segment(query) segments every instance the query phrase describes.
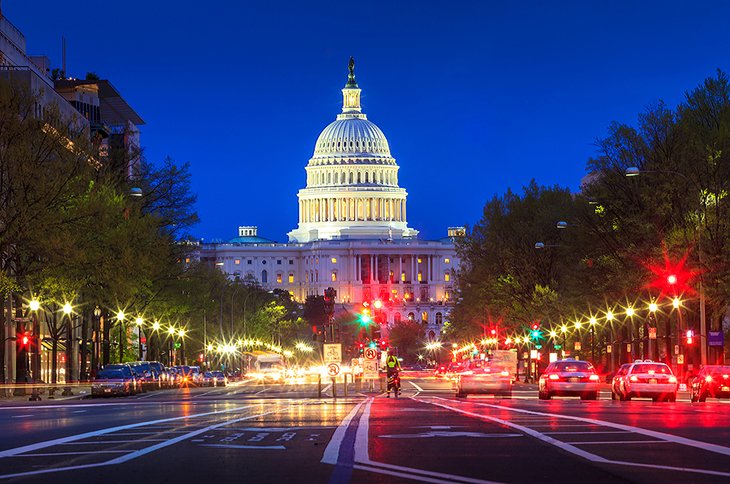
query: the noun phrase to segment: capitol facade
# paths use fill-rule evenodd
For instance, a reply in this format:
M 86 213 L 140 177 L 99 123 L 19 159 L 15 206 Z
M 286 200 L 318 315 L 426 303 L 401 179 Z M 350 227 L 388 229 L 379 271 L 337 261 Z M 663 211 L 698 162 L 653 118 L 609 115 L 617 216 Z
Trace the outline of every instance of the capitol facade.
M 278 243 L 258 236 L 258 227 L 240 225 L 237 237 L 225 242 L 201 244 L 200 260 L 217 266 L 231 278 L 253 281 L 268 289 L 281 289 L 289 292 L 301 303 L 310 295 L 322 295 L 327 287 L 333 287 L 337 292 L 336 304 L 356 312 L 363 302 L 382 301 L 385 325 L 381 333 L 387 334 L 389 326 L 403 319 L 411 319 L 422 323 L 430 340 L 439 337 L 453 298 L 453 279 L 458 263 L 453 238 L 464 235 L 463 227 L 450 227 L 441 240 L 418 240 L 418 231 L 407 226 L 407 191 L 398 185 L 398 166 L 392 155 L 385 135 L 362 111 L 360 101 L 361 90 L 355 79 L 354 62 L 351 58 L 347 83 L 342 90 L 343 102 L 342 112 L 320 134 L 306 169 L 306 187 L 298 192 L 298 226 L 288 233 L 289 243 Z

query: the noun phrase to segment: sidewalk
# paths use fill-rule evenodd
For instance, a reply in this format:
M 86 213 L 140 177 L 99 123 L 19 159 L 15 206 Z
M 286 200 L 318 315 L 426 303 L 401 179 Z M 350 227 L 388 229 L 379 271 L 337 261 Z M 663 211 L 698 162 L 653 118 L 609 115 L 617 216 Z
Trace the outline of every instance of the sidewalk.
M 90 384 L 85 384 L 58 384 L 54 385 L 48 384 L 41 384 L 36 386 L 41 401 L 59 401 L 81 399 L 90 395 Z M 0 404 L 9 403 L 32 402 L 30 399 L 33 389 L 32 385 L 20 384 L 6 384 L 0 386 Z M 64 389 L 68 388 L 71 390 L 72 395 L 63 395 Z M 56 389 L 52 393 L 51 389 Z

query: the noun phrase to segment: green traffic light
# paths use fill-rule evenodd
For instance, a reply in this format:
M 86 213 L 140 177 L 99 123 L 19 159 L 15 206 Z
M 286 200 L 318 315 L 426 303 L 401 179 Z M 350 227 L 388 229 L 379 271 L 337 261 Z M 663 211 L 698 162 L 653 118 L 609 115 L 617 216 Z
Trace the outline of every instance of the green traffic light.
M 540 338 L 540 331 L 538 330 L 533 330 L 531 333 L 531 335 L 532 339 L 536 340 Z
M 377 348 L 375 347 L 377 346 L 375 342 L 371 342 L 368 344 L 369 348 L 373 349 Z

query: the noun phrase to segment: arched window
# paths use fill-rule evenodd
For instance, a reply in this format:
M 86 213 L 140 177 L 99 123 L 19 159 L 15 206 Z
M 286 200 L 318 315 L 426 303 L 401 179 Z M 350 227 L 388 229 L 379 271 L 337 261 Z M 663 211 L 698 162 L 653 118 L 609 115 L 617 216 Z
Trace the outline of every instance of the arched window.
M 357 174 L 357 183 L 360 184 L 361 182 L 361 174 L 359 171 Z
M 268 274 L 266 270 L 263 270 L 261 273 L 261 280 L 262 284 L 264 284 L 268 283 Z
M 394 315 L 394 323 L 400 323 L 401 321 L 401 315 L 399 312 L 395 312 Z
M 365 175 L 365 183 L 369 183 L 369 173 L 366 172 Z
M 428 322 L 428 312 L 424 311 L 421 315 L 421 319 L 423 324 L 427 324 Z
M 430 340 L 434 340 L 436 336 L 435 332 L 432 329 L 430 332 L 429 330 L 428 339 Z
M 435 315 L 435 324 L 437 325 L 441 325 L 442 323 L 443 317 L 441 312 L 437 312 Z
M 409 312 L 408 314 L 408 318 L 411 322 L 412 321 L 415 319 L 415 314 L 413 312 Z
M 350 172 L 349 175 L 349 184 L 353 184 L 353 172 Z
M 327 176 L 327 183 L 328 185 L 332 183 L 331 173 L 328 173 Z

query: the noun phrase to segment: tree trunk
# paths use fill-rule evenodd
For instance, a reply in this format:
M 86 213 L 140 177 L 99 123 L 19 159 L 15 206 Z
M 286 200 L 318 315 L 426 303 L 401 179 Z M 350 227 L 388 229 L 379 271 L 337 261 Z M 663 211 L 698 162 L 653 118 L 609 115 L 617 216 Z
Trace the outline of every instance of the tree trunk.
M 110 361 L 110 327 L 108 319 L 106 315 L 103 316 L 102 327 L 102 367 L 108 365 Z
M 69 315 L 66 320 L 66 349 L 65 356 L 66 354 L 65 375 L 65 382 L 68 383 L 74 381 L 74 354 L 73 349 L 74 345 L 73 330 L 73 318 Z
M 28 383 L 28 358 L 27 345 L 24 345 L 22 340 L 26 331 L 26 327 L 23 319 L 22 307 L 19 295 L 13 293 L 12 296 L 14 303 L 16 322 L 16 368 L 15 383 Z M 14 395 L 19 396 L 27 395 L 24 387 L 20 386 L 14 391 Z
M 6 315 L 10 317 L 12 316 L 12 307 L 9 297 L 3 299 L 3 310 L 0 315 L 0 337 L 2 340 L 0 343 L 0 384 L 6 384 L 6 366 L 5 358 L 6 350 L 5 352 L 6 344 L 11 340 L 6 340 L 6 327 L 10 326 L 6 322 Z
M 81 339 L 79 352 L 80 353 L 79 380 L 88 380 L 87 371 L 87 345 L 88 327 L 89 311 L 86 311 L 86 314 L 82 314 L 81 331 Z
M 51 383 L 56 385 L 57 381 L 57 372 L 58 368 L 57 367 L 58 343 L 58 339 L 54 337 L 52 341 L 51 360 Z M 54 317 L 55 319 L 55 314 Z

